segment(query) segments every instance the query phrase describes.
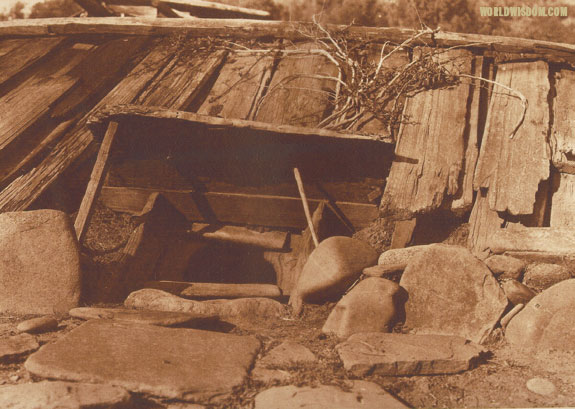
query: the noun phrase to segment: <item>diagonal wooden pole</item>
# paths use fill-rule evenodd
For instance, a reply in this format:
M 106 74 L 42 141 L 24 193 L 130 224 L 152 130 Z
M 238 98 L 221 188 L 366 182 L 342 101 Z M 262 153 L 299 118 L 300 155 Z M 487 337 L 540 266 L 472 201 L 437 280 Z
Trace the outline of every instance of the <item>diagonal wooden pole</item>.
M 303 184 L 299 170 L 296 168 L 294 168 L 294 174 L 303 206 L 308 226 L 310 230 L 315 247 L 318 247 L 319 243 L 317 235 L 314 228 L 312 218 L 311 216 L 307 199 L 304 189 Z

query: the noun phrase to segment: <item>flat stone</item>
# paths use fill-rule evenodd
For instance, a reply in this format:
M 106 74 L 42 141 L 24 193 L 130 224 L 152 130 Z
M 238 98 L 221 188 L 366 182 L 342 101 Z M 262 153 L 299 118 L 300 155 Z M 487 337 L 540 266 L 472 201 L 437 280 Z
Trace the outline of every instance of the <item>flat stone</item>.
M 384 265 L 379 265 L 366 268 L 362 271 L 363 275 L 371 277 L 380 277 L 385 278 L 397 276 L 397 275 L 402 273 L 406 266 L 406 264 L 386 264 Z
M 370 277 L 361 281 L 347 294 L 339 301 L 331 312 L 322 329 L 322 333 L 333 334 L 340 338 L 347 338 L 352 334 L 364 332 L 390 332 L 398 317 L 398 312 L 403 306 L 405 299 L 401 300 L 400 294 L 404 294 L 397 283 L 379 277 Z
M 349 381 L 349 391 L 344 391 L 335 386 L 322 385 L 316 388 L 308 387 L 298 387 L 293 385 L 271 388 L 259 393 L 255 398 L 255 409 L 297 409 L 302 408 L 325 409 L 334 409 L 338 408 L 345 409 L 403 409 L 408 407 L 374 383 L 365 381 Z
M 506 296 L 510 302 L 514 305 L 523 304 L 527 304 L 532 298 L 536 296 L 536 293 L 528 287 L 521 283 L 515 280 L 511 279 L 510 280 L 506 280 L 501 283 L 501 286 Z
M 24 321 L 20 323 L 17 327 L 17 331 L 27 333 L 36 334 L 53 331 L 58 328 L 58 321 L 54 317 L 50 316 L 44 316 Z
M 257 364 L 254 368 L 251 373 L 252 380 L 263 383 L 268 384 L 278 382 L 287 382 L 292 379 L 292 375 L 289 371 L 281 369 L 269 369 Z
M 373 374 L 388 376 L 400 376 L 450 374 L 462 372 L 472 368 L 478 358 L 485 350 L 480 346 L 460 337 L 441 335 L 427 335 L 372 333 L 354 334 L 346 341 L 336 346 L 336 350 L 344 364 L 345 369 L 358 376 Z
M 310 255 L 299 277 L 296 289 L 296 293 L 302 301 L 320 303 L 326 301 L 339 299 L 361 274 L 363 269 L 377 264 L 378 253 L 366 243 L 352 238 L 340 236 L 335 236 L 322 241 L 319 245 Z
M 403 270 L 407 266 L 411 259 L 417 254 L 423 250 L 425 250 L 430 245 L 420 245 L 416 246 L 395 249 L 391 249 L 386 251 L 381 254 L 378 260 L 378 265 L 385 266 L 394 266 L 394 268 L 398 268 L 398 266 L 403 266 Z
M 562 281 L 572 278 L 570 271 L 566 267 L 556 264 L 542 263 L 540 264 L 533 264 L 528 266 L 524 274 L 523 283 L 528 286 L 540 290 L 544 290 Z
M 0 362 L 10 361 L 23 355 L 35 351 L 40 347 L 34 336 L 27 334 L 19 334 L 8 338 L 0 339 Z
M 489 269 L 466 248 L 441 244 L 434 244 L 415 255 L 403 273 L 400 284 L 408 293 L 408 299 L 405 305 L 406 319 L 405 325 L 417 333 L 457 335 L 478 343 L 491 332 L 506 308 L 508 301 L 503 291 Z
M 174 326 L 192 326 L 196 324 L 201 326 L 207 322 L 216 321 L 218 316 L 214 315 L 210 316 L 186 313 L 163 311 L 154 311 L 127 309 L 84 307 L 81 307 L 70 310 L 69 315 L 73 317 L 87 320 L 92 319 L 111 319 L 123 322 L 131 322 L 169 327 Z
M 143 324 L 123 323 L 110 320 L 91 320 L 70 332 L 55 342 L 47 345 L 29 357 L 24 366 L 32 375 L 53 379 L 83 382 L 106 383 L 121 386 L 132 392 L 149 394 L 165 398 L 189 401 L 217 401 L 243 383 L 260 347 L 259 341 L 255 337 L 233 335 L 193 329 L 169 328 Z
M 143 289 L 131 293 L 124 302 L 125 307 L 139 309 L 188 313 L 194 314 L 199 317 L 210 317 L 217 316 L 219 319 L 231 322 L 244 321 L 257 321 L 262 319 L 275 318 L 280 317 L 286 314 L 286 310 L 285 306 L 278 302 L 267 298 L 244 298 L 229 300 L 214 300 L 200 301 L 188 300 L 169 293 L 164 291 L 153 289 Z
M 14 385 L 0 388 L 0 400 L 3 408 L 18 409 L 99 409 L 126 408 L 130 403 L 130 394 L 123 388 L 111 385 L 79 383 L 55 381 L 56 382 L 44 381 L 43 382 Z
M 527 389 L 531 391 L 540 395 L 547 396 L 555 394 L 556 389 L 553 383 L 543 378 L 532 378 L 526 382 Z
M 78 305 L 80 294 L 80 258 L 75 234 L 71 221 L 65 213 L 53 210 L 39 210 L 35 211 L 0 213 L 0 311 L 21 314 L 51 314 L 65 312 Z
M 494 275 L 502 279 L 511 279 L 520 280 L 526 265 L 525 262 L 516 258 L 504 255 L 492 255 L 485 260 L 485 263 Z
M 287 341 L 274 348 L 263 357 L 257 364 L 267 367 L 287 366 L 304 363 L 311 363 L 316 362 L 317 358 L 315 356 L 309 349 L 302 345 L 291 341 Z
M 505 333 L 506 338 L 510 344 L 519 349 L 538 351 L 554 349 L 558 351 L 575 352 L 575 317 L 573 313 L 575 306 L 575 279 L 569 279 L 556 284 L 534 297 L 508 324 Z

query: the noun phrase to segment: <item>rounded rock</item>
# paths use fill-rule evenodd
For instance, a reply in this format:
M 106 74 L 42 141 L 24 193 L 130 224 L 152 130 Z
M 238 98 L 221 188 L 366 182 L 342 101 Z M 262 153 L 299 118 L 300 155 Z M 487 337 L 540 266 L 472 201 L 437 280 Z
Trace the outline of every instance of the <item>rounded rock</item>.
M 25 333 L 36 334 L 48 332 L 56 330 L 58 327 L 58 321 L 54 317 L 50 316 L 45 316 L 31 319 L 21 322 L 17 327 L 17 331 L 21 333 Z
M 546 379 L 542 378 L 533 378 L 528 380 L 526 384 L 527 389 L 531 391 L 540 395 L 547 396 L 554 394 L 556 390 L 555 386 L 551 382 Z

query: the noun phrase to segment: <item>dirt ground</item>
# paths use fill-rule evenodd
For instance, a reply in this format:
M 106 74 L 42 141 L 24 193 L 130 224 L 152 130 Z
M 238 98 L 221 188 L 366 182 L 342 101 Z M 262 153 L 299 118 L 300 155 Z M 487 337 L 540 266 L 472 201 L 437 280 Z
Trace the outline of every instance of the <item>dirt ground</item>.
M 417 408 L 496 408 L 571 407 L 575 406 L 575 359 L 549 356 L 541 359 L 515 351 L 506 344 L 498 330 L 488 346 L 491 352 L 475 369 L 460 374 L 440 376 L 387 377 L 379 376 L 369 376 L 361 378 L 378 384 L 410 406 Z M 289 384 L 312 386 L 322 384 L 342 385 L 345 379 L 358 379 L 346 373 L 334 349 L 338 341 L 322 334 L 321 328 L 334 303 L 320 306 L 306 306 L 303 316 L 298 319 L 287 318 L 270 320 L 264 322 L 239 324 L 232 329 L 230 333 L 256 336 L 263 344 L 261 356 L 274 347 L 287 340 L 294 341 L 306 346 L 319 358 L 316 364 L 282 368 L 295 375 Z M 231 397 L 214 408 L 250 408 L 257 393 L 271 386 L 283 384 L 265 384 L 250 380 Z M 12 363 L 0 363 L 0 385 L 5 385 L 32 382 L 30 376 L 23 367 L 25 356 Z M 82 323 L 80 319 L 63 318 L 58 331 L 36 336 L 41 344 L 53 342 Z M 552 382 L 556 388 L 556 394 L 547 397 L 533 393 L 526 388 L 526 382 L 533 377 L 542 377 Z M 4 315 L 0 317 L 0 339 L 15 334 L 17 324 L 28 317 L 19 317 Z M 165 407 L 163 403 L 152 398 L 138 396 L 140 408 L 159 409 Z

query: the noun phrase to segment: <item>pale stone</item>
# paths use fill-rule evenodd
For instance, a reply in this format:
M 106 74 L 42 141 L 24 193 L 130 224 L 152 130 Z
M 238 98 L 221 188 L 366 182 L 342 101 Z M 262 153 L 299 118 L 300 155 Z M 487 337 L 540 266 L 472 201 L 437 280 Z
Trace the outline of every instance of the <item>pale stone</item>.
M 41 317 L 28 320 L 21 322 L 17 327 L 18 332 L 34 333 L 41 333 L 53 331 L 58 328 L 58 321 L 54 317 L 50 316 Z
M 312 363 L 316 361 L 316 357 L 309 349 L 302 345 L 291 341 L 287 341 L 274 348 L 263 357 L 257 364 L 267 367 L 286 366 L 302 363 Z
M 575 352 L 575 316 L 573 312 L 575 308 L 575 279 L 570 279 L 561 282 L 551 287 L 534 297 L 508 324 L 505 333 L 506 338 L 510 344 L 519 349 L 539 351 L 553 349 L 568 352 Z
M 200 301 L 188 300 L 169 293 L 164 291 L 152 289 L 144 289 L 133 292 L 129 295 L 123 304 L 129 308 L 190 313 L 198 316 L 209 317 L 217 316 L 222 320 L 233 322 L 240 321 L 257 321 L 262 319 L 275 318 L 280 317 L 286 314 L 286 310 L 285 306 L 274 300 L 263 298 L 244 298 L 229 300 L 214 300 Z
M 552 382 L 548 380 L 541 378 L 532 378 L 526 382 L 526 387 L 532 392 L 545 396 L 553 395 L 555 393 L 556 389 Z
M 408 407 L 374 383 L 365 381 L 349 381 L 350 390 L 344 391 L 335 386 L 322 385 L 316 388 L 310 387 L 299 387 L 292 385 L 272 388 L 259 393 L 255 399 L 255 409 L 297 409 L 302 408 L 325 409 L 404 409 Z
M 170 327 L 171 326 L 179 326 L 183 325 L 190 326 L 198 325 L 201 326 L 209 322 L 217 321 L 217 316 L 213 315 L 214 316 L 197 315 L 189 313 L 162 311 L 153 311 L 113 308 L 80 307 L 70 310 L 69 315 L 73 317 L 87 320 L 92 319 L 112 319 L 117 321 L 130 322 Z
M 34 211 L 4 213 L 0 215 L 0 312 L 6 312 L 22 314 L 49 314 L 66 312 L 78 304 L 80 295 L 80 258 L 75 234 L 70 219 L 65 213 L 53 210 L 38 210 Z
M 127 408 L 131 399 L 130 394 L 124 389 L 117 386 L 98 384 L 79 383 L 55 381 L 56 382 L 44 381 L 43 382 L 14 385 L 0 388 L 0 400 L 3 409 L 104 409 Z
M 353 335 L 346 341 L 336 346 L 336 350 L 344 364 L 345 369 L 350 371 L 357 376 L 372 374 L 389 376 L 431 375 L 459 373 L 472 368 L 474 363 L 485 350 L 480 346 L 460 337 L 441 335 L 427 335 L 372 333 L 362 333 Z
M 523 283 L 528 286 L 540 290 L 547 289 L 553 285 L 565 280 L 572 278 L 570 271 L 565 267 L 561 265 L 545 263 L 533 264 L 527 267 L 524 276 Z
M 303 301 L 320 303 L 328 300 L 340 298 L 345 292 L 361 274 L 363 269 L 377 263 L 377 252 L 366 243 L 349 237 L 335 236 L 322 241 L 318 247 L 311 253 L 299 277 L 296 289 L 296 293 Z
M 511 280 L 506 280 L 501 283 L 502 288 L 505 294 L 509 300 L 513 305 L 523 304 L 527 304 L 532 298 L 536 296 L 536 293 L 528 287 L 519 282 L 515 280 L 509 279 Z
M 322 329 L 322 333 L 333 334 L 340 338 L 346 338 L 355 333 L 366 332 L 390 332 L 398 317 L 398 311 L 404 302 L 399 295 L 401 294 L 399 285 L 394 282 L 382 278 L 370 277 L 361 281 L 347 294 L 339 301 L 330 314 Z
M 441 244 L 433 244 L 413 257 L 403 274 L 400 284 L 408 293 L 408 299 L 405 305 L 406 319 L 405 325 L 418 333 L 457 335 L 480 343 L 494 328 L 508 304 L 507 298 L 489 269 L 466 248 Z
M 485 263 L 495 276 L 504 279 L 513 279 L 518 280 L 520 279 L 525 268 L 526 264 L 525 262 L 516 258 L 504 255 L 493 255 L 485 260 Z
M 415 255 L 429 247 L 429 245 L 419 245 L 415 246 L 395 249 L 390 249 L 386 251 L 381 254 L 378 260 L 378 265 L 387 266 L 396 266 L 393 268 L 398 268 L 397 266 L 403 266 L 403 270 L 407 266 L 410 261 Z
M 252 380 L 263 383 L 267 384 L 277 382 L 286 382 L 292 379 L 292 375 L 289 371 L 281 369 L 269 369 L 257 364 L 254 368 L 251 373 Z
M 21 356 L 34 351 L 40 347 L 34 336 L 27 334 L 19 334 L 19 335 L 8 337 L 9 338 L 0 339 L 0 362 L 4 362 L 19 358 Z
M 193 329 L 169 328 L 143 324 L 126 323 L 104 320 L 91 320 L 70 332 L 55 342 L 46 345 L 28 358 L 24 367 L 34 376 L 73 381 L 106 383 L 121 386 L 132 392 L 149 394 L 165 398 L 189 401 L 218 401 L 243 383 L 260 347 L 260 342 L 254 337 L 233 335 Z

